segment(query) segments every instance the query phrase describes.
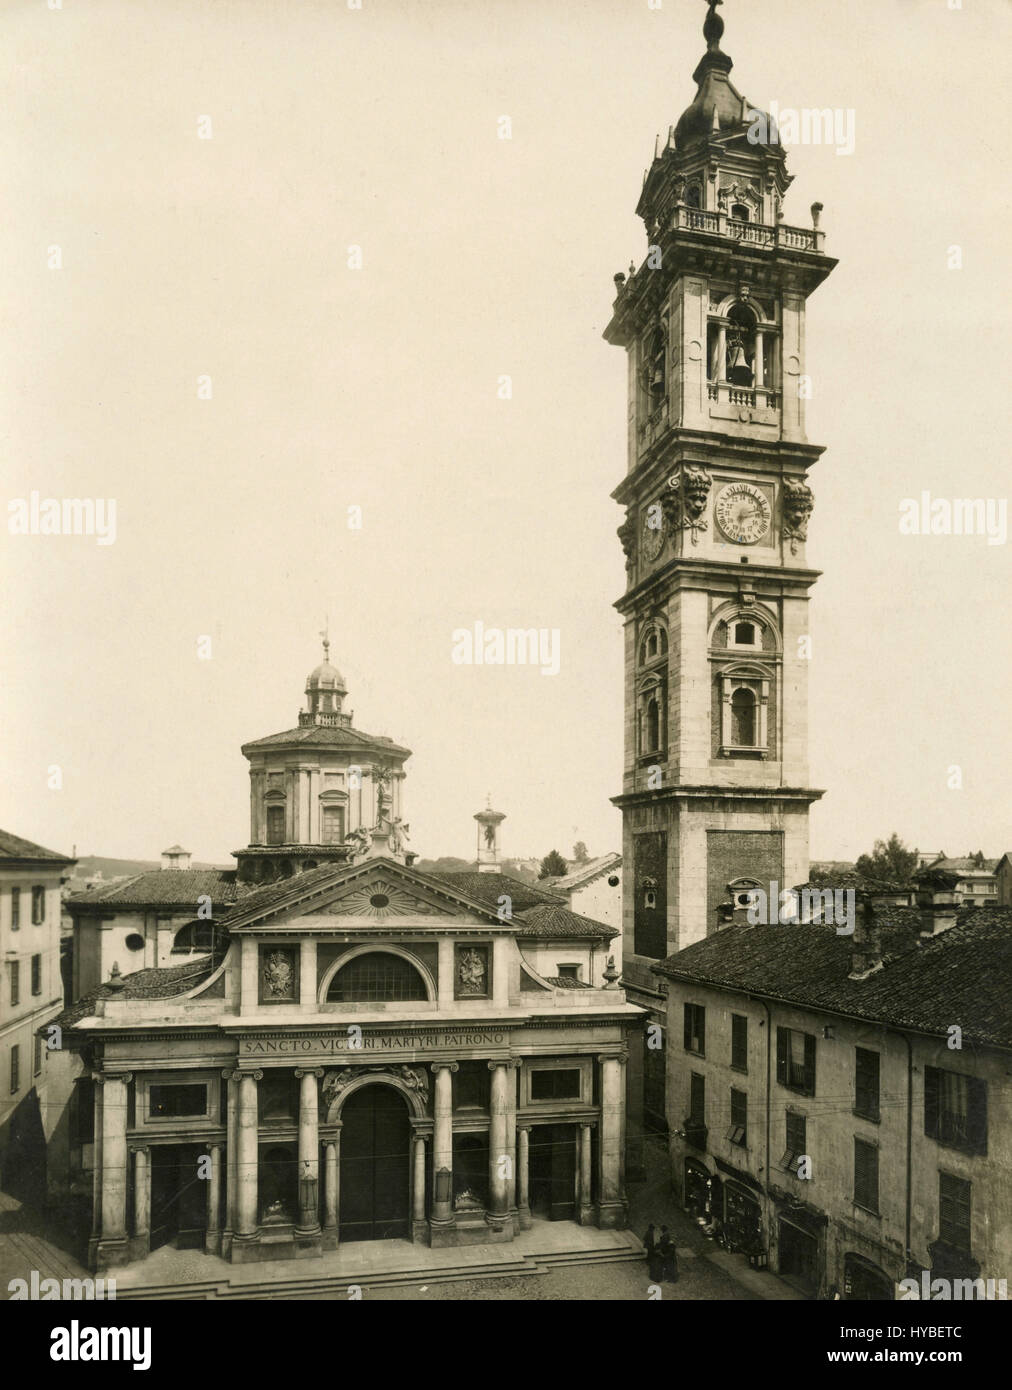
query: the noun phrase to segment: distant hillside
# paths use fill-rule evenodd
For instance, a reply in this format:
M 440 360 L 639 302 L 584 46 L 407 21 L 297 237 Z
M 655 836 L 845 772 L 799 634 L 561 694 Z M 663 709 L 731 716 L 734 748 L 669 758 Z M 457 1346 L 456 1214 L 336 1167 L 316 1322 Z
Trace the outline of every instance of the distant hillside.
M 108 858 L 99 856 L 80 856 L 73 872 L 73 879 L 92 879 L 100 873 L 103 880 L 110 880 L 117 877 L 132 876 L 156 870 L 161 867 L 160 859 L 152 861 Z M 193 862 L 191 868 L 199 869 L 233 868 L 234 865 L 219 865 L 197 862 Z
M 477 868 L 477 861 L 449 856 L 433 859 L 420 859 L 415 861 L 414 867 L 423 872 L 441 872 L 445 873 L 472 872 Z M 511 860 L 503 860 L 502 865 L 502 872 L 520 880 L 535 883 L 537 876 L 526 867 Z

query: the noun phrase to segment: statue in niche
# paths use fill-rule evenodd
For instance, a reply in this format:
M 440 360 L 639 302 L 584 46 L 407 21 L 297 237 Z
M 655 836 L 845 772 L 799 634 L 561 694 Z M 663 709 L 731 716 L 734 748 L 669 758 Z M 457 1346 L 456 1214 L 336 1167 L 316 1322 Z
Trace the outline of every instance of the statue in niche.
M 461 995 L 484 995 L 486 991 L 486 964 L 482 953 L 473 948 L 462 951 L 458 964 L 458 986 Z
M 492 849 L 495 845 L 495 826 L 489 823 L 485 828 L 484 833 L 485 841 L 487 848 Z

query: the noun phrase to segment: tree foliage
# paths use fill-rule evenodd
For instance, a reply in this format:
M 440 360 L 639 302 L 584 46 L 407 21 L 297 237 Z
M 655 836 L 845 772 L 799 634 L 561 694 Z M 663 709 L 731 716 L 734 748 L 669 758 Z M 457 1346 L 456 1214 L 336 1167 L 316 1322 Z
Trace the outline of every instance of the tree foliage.
M 553 849 L 542 859 L 539 874 L 539 879 L 564 876 L 568 870 L 568 866 L 565 860 L 557 850 Z
M 856 860 L 856 871 L 866 878 L 903 883 L 909 882 L 917 864 L 917 856 L 915 851 L 908 849 L 895 832 L 885 841 L 876 839 L 872 855 L 863 854 Z

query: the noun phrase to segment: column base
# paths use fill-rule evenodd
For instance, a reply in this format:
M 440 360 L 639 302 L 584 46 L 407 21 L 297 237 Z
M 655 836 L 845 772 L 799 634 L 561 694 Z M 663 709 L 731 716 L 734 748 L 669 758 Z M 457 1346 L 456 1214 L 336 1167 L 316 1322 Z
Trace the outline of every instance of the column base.
M 110 1269 L 130 1263 L 131 1257 L 130 1244 L 126 1236 L 110 1239 L 100 1239 L 97 1243 L 94 1256 L 94 1269 L 100 1273 Z
M 321 1248 L 325 1251 L 331 1251 L 337 1249 L 339 1245 L 339 1233 L 337 1228 L 327 1228 L 325 1227 L 322 1232 L 321 1241 Z
M 433 1248 L 441 1248 L 460 1244 L 456 1221 L 452 1218 L 445 1220 L 429 1219 L 429 1245 Z
M 143 1232 L 129 1238 L 130 1261 L 145 1259 L 150 1253 L 150 1232 Z
M 584 1226 L 599 1225 L 594 1207 L 589 1204 L 580 1206 L 578 1217 L 578 1224 Z
M 614 1202 L 603 1202 L 599 1204 L 597 1226 L 602 1229 L 625 1229 L 627 1225 L 627 1213 L 625 1204 L 619 1200 Z
M 518 1210 L 518 1228 L 521 1230 L 531 1230 L 533 1223 L 532 1216 L 529 1207 L 521 1206 Z
M 412 1220 L 411 1235 L 412 1243 L 428 1245 L 430 1242 L 430 1231 L 429 1222 L 423 1218 Z
M 213 1232 L 206 1232 L 204 1245 L 205 1253 L 219 1256 L 222 1252 L 223 1242 L 223 1234 L 219 1231 Z

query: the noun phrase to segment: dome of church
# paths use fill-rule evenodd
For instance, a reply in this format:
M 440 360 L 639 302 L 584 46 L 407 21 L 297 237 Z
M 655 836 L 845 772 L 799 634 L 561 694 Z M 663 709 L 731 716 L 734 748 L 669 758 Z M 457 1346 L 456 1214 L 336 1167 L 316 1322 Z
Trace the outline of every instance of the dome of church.
M 720 39 L 724 31 L 724 23 L 714 7 L 723 0 L 711 0 L 703 30 L 707 43 L 707 50 L 692 76 L 698 87 L 696 95 L 675 126 L 675 144 L 680 148 L 698 137 L 715 133 L 729 133 L 739 131 L 748 121 L 748 104 L 729 82 L 728 74 L 733 66 L 732 58 L 720 49 Z

